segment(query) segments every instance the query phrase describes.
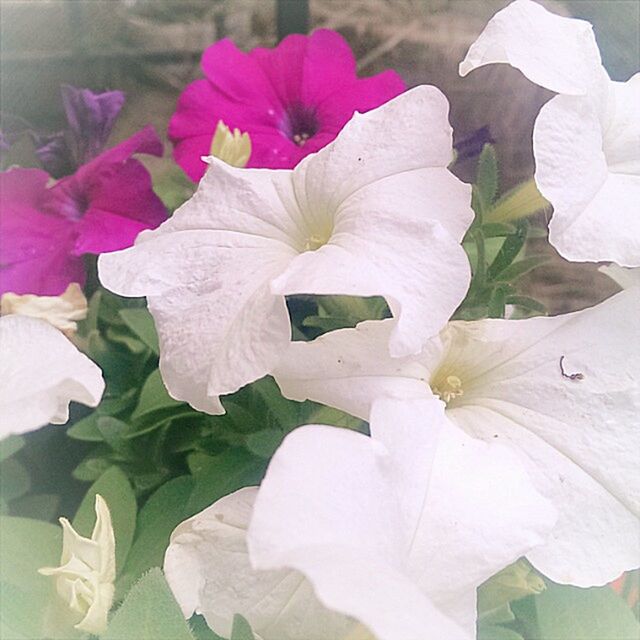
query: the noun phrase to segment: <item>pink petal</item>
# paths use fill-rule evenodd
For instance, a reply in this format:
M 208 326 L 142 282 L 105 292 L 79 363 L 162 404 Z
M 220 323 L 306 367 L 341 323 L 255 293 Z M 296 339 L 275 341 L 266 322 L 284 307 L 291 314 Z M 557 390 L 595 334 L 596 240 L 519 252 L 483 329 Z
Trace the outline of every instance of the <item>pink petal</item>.
M 148 125 L 124 141 L 102 153 L 90 162 L 80 167 L 75 175 L 77 179 L 83 181 L 90 178 L 98 171 L 103 171 L 111 165 L 116 165 L 125 162 L 134 154 L 142 153 L 161 157 L 163 153 L 163 145 L 155 130 L 152 125 Z
M 42 295 L 60 295 L 71 282 L 83 283 L 85 278 L 82 261 L 68 255 L 74 240 L 74 230 L 72 221 L 43 213 L 40 209 L 47 196 L 48 173 L 35 169 L 13 169 L 0 174 L 0 199 L 2 211 L 0 218 L 0 235 L 2 239 L 0 255 L 0 293 L 11 291 L 19 294 L 30 293 Z
M 145 167 L 138 160 L 131 159 L 112 173 L 105 176 L 91 192 L 89 208 L 77 224 L 78 236 L 74 248 L 74 255 L 81 255 L 85 253 L 100 253 L 118 250 L 131 246 L 140 231 L 159 226 L 167 217 L 166 210 L 162 202 L 153 191 L 151 177 Z

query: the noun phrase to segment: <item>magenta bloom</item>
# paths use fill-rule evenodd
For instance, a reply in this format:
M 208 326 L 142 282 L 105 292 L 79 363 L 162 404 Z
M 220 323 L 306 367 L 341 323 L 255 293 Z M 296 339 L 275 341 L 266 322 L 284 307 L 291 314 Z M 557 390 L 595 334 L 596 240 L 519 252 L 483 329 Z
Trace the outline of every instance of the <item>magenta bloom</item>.
M 82 256 L 88 253 L 95 254 L 117 250 L 130 246 L 140 231 L 157 226 L 166 219 L 166 208 L 152 190 L 151 177 L 142 164 L 130 156 L 139 153 L 162 156 L 162 143 L 150 125 L 118 145 L 104 152 L 79 168 L 74 174 L 49 185 L 51 178 L 47 172 L 37 169 L 14 168 L 0 174 L 0 293 L 10 291 L 20 294 L 59 295 L 70 282 L 84 283 L 85 274 Z
M 222 119 L 227 126 L 249 133 L 253 145 L 248 167 L 292 168 L 305 156 L 320 149 L 333 140 L 355 111 L 365 112 L 379 106 L 404 91 L 406 85 L 395 71 L 387 71 L 369 78 L 357 79 L 355 58 L 346 42 L 337 32 L 321 29 L 309 36 L 289 35 L 275 49 L 257 48 L 248 53 L 241 52 L 229 38 L 217 42 L 204 52 L 201 64 L 207 79 L 194 81 L 182 94 L 169 126 L 169 137 L 174 142 L 174 158 L 192 180 L 199 180 L 206 168 L 200 157 L 210 154 L 211 143 L 218 121 Z

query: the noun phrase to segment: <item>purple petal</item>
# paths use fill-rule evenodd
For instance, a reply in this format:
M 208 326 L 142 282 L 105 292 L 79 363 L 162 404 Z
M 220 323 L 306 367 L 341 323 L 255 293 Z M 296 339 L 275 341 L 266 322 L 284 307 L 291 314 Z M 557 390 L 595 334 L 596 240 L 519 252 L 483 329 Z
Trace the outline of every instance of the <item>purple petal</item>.
M 32 131 L 31 136 L 35 146 L 35 153 L 41 165 L 49 174 L 55 178 L 60 178 L 66 175 L 72 174 L 76 167 L 75 159 L 72 152 L 67 143 L 66 137 L 64 132 L 59 132 L 52 134 L 38 134 Z
M 78 165 L 86 163 L 94 158 L 103 150 L 115 122 L 124 103 L 125 97 L 121 91 L 113 91 L 97 94 L 87 89 L 82 89 L 67 85 L 62 85 L 61 90 L 64 107 L 70 129 L 74 139 L 76 150 L 76 158 Z

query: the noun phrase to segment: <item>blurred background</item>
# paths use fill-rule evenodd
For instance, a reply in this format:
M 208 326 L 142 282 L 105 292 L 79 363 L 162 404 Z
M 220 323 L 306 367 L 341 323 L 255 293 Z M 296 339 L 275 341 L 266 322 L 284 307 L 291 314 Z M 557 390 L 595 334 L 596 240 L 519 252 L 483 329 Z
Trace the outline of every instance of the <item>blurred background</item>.
M 457 65 L 492 14 L 509 3 L 505 0 L 295 0 L 0 0 L 1 42 L 1 104 L 3 129 L 19 126 L 54 131 L 65 125 L 58 88 L 62 82 L 95 90 L 120 89 L 126 92 L 127 102 L 111 141 L 121 140 L 149 122 L 163 135 L 179 94 L 191 80 L 200 77 L 199 60 L 203 48 L 218 39 L 229 36 L 241 47 L 274 46 L 285 33 L 325 27 L 340 31 L 351 44 L 363 76 L 394 67 L 411 86 L 423 83 L 436 84 L 451 101 L 451 120 L 458 140 L 488 125 L 500 159 L 502 191 L 533 175 L 531 136 L 536 113 L 551 94 L 529 83 L 516 71 L 502 64 L 481 69 L 464 79 L 457 75 Z M 592 21 L 606 66 L 613 79 L 626 80 L 640 68 L 640 0 L 551 0 L 542 3 L 557 12 Z M 569 264 L 554 254 L 550 262 L 525 277 L 527 291 L 545 303 L 553 314 L 583 308 L 615 292 L 615 286 L 592 265 Z M 194 189 L 171 160 L 169 144 L 163 159 L 148 161 L 156 188 L 179 202 Z M 27 135 L 9 151 L 8 164 L 35 165 L 32 145 Z M 475 163 L 470 160 L 455 169 L 464 180 L 473 180 Z M 553 251 L 543 239 L 530 252 Z

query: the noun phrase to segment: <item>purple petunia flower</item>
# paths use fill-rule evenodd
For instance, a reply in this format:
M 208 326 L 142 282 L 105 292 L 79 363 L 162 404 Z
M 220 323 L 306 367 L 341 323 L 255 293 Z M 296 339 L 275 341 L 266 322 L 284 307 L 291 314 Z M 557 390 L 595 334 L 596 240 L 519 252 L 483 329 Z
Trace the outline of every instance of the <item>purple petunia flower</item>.
M 82 256 L 88 253 L 95 254 L 121 249 L 131 245 L 140 231 L 157 226 L 166 219 L 166 208 L 152 190 L 151 178 L 145 167 L 131 156 L 140 153 L 162 156 L 162 144 L 152 127 L 148 126 L 121 143 L 81 166 L 75 173 L 52 184 L 49 174 L 39 169 L 14 168 L 0 174 L 0 293 L 10 291 L 20 294 L 59 295 L 72 282 L 84 283 L 85 275 Z
M 292 168 L 305 156 L 320 149 L 333 140 L 355 111 L 365 112 L 379 106 L 404 91 L 406 85 L 397 73 L 390 70 L 362 80 L 357 77 L 355 59 L 346 41 L 337 32 L 321 29 L 309 36 L 289 35 L 275 49 L 257 48 L 248 53 L 241 52 L 231 40 L 224 39 L 211 46 L 204 52 L 201 65 L 206 77 L 189 85 L 180 97 L 176 111 L 169 123 L 169 136 L 175 145 L 174 158 L 192 180 L 198 180 L 204 173 L 206 166 L 200 158 L 210 154 L 212 140 L 219 120 L 250 135 L 253 150 L 247 167 Z
M 88 89 L 77 88 L 70 85 L 62 85 L 61 91 L 64 108 L 69 127 L 68 130 L 49 134 L 32 133 L 36 147 L 36 154 L 43 168 L 56 178 L 71 174 L 75 169 L 97 157 L 103 150 L 117 118 L 124 103 L 125 97 L 121 91 L 111 91 L 99 94 L 94 93 Z

